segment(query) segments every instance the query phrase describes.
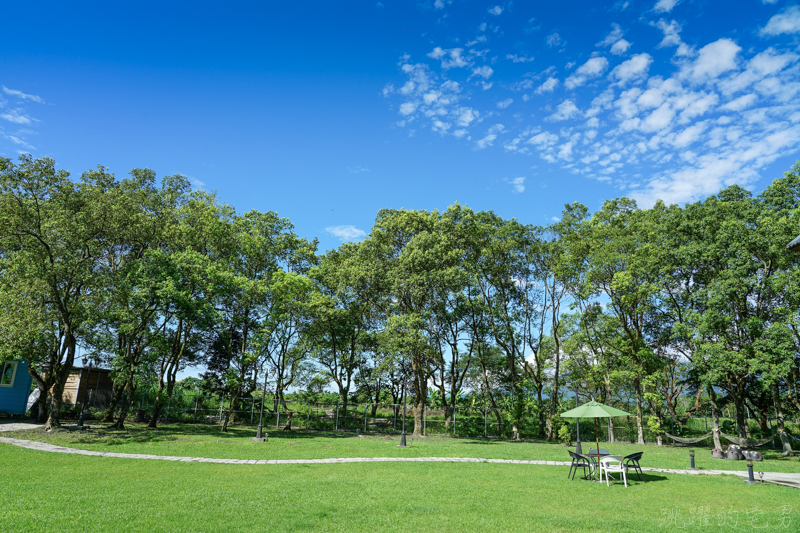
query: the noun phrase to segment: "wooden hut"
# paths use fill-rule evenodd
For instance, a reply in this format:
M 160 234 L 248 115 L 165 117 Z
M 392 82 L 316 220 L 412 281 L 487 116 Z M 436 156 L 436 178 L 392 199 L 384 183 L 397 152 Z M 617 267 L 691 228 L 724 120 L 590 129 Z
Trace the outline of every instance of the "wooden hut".
M 110 376 L 110 370 L 93 367 L 73 367 L 65 383 L 62 399 L 63 403 L 75 406 L 83 400 L 85 390 L 87 406 L 103 409 L 109 405 L 113 389 L 113 381 Z
M 27 410 L 27 402 L 31 387 L 32 378 L 28 371 L 28 362 L 23 359 L 16 359 L 0 363 L 0 413 L 5 414 L 24 414 Z

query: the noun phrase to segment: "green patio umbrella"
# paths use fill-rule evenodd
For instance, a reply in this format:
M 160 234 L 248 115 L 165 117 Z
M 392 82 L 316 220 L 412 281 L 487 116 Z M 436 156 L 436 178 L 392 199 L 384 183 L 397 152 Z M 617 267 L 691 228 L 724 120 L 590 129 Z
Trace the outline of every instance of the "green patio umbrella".
M 567 418 L 594 418 L 595 426 L 597 450 L 599 451 L 599 440 L 597 424 L 597 418 L 601 418 L 623 416 L 627 416 L 631 414 L 592 400 L 580 406 L 560 414 L 560 417 Z

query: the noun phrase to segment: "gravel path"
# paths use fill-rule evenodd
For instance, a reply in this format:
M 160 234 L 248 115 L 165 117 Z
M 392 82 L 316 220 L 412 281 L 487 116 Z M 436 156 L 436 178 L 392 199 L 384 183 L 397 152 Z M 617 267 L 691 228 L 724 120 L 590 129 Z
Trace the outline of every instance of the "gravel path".
M 572 463 L 566 461 L 551 461 L 472 458 L 428 457 L 405 458 L 401 457 L 347 458 L 312 459 L 255 460 L 168 456 L 90 451 L 54 445 L 36 441 L 0 437 L 0 442 L 28 449 L 47 452 L 129 459 L 160 460 L 165 461 L 252 465 L 309 464 L 383 462 L 438 462 L 483 463 L 560 466 L 568 466 Z M 702 470 L 666 469 L 641 467 L 646 472 L 692 475 L 733 475 L 747 479 L 747 472 L 722 470 Z M 800 488 L 800 474 L 764 473 L 763 481 Z M 629 479 L 637 479 L 634 473 Z
M 0 422 L 0 432 L 7 432 L 20 430 L 33 429 L 43 427 L 39 424 L 24 423 L 10 422 Z

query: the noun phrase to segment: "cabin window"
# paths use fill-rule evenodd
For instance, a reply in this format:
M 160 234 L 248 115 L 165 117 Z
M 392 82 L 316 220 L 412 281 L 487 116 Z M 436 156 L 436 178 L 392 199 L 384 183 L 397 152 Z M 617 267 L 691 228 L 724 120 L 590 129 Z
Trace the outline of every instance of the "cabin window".
M 0 363 L 0 368 L 2 368 L 2 373 L 0 373 L 0 387 L 13 387 L 16 372 L 18 363 L 15 361 L 8 361 L 10 362 Z

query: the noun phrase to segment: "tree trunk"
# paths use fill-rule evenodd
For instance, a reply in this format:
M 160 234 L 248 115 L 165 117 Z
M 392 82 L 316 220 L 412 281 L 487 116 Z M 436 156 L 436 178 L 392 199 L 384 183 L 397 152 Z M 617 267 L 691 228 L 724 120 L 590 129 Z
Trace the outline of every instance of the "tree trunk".
M 634 381 L 634 386 L 636 394 L 636 412 L 637 434 L 637 444 L 644 445 L 645 443 L 643 429 L 643 410 L 642 401 L 641 384 L 638 376 Z
M 135 389 L 132 378 L 126 381 L 126 387 L 124 393 L 124 397 L 122 401 L 120 412 L 117 420 L 111 427 L 118 429 L 125 429 L 124 425 L 129 409 L 132 404 L 134 399 Z
M 411 357 L 412 363 L 413 384 L 415 395 L 413 410 L 414 418 L 414 425 L 413 436 L 419 437 L 423 437 L 423 416 L 426 398 L 427 398 L 427 377 L 425 372 L 421 354 L 414 352 Z
M 776 420 L 777 430 L 781 440 L 782 446 L 782 457 L 786 457 L 793 456 L 793 452 L 789 436 L 786 434 L 784 426 L 784 419 L 780 397 L 777 383 L 773 383 L 771 387 L 776 414 Z
M 450 428 L 452 424 L 452 417 L 454 410 L 453 406 L 448 405 L 444 405 L 444 428 Z
M 716 449 L 722 450 L 722 445 L 720 439 L 719 411 L 716 400 L 716 393 L 713 386 L 709 386 L 708 389 L 709 395 L 709 399 L 712 409 L 712 419 L 713 429 L 712 429 L 714 445 Z
M 47 431 L 60 426 L 60 410 L 62 402 L 63 392 L 65 384 L 73 364 L 75 352 L 76 341 L 70 329 L 65 334 L 65 342 L 67 346 L 66 353 L 66 359 L 58 371 L 53 373 L 53 394 L 51 399 L 47 422 L 45 424 L 45 430 Z
M 48 416 L 45 426 L 45 430 L 47 431 L 60 426 L 60 412 L 62 401 L 65 380 L 59 379 L 57 378 L 53 386 L 50 401 Z
M 123 397 L 123 393 L 127 388 L 128 383 L 131 378 L 131 373 L 128 373 L 124 381 L 118 383 L 116 379 L 113 385 L 113 391 L 112 398 L 104 415 L 101 419 L 101 422 L 109 423 L 114 421 L 114 413 L 119 403 Z
M 238 403 L 238 397 L 239 391 L 237 390 L 232 393 L 231 399 L 229 404 L 229 408 L 226 413 L 223 422 L 221 430 L 223 432 L 227 432 L 228 424 L 232 417 L 236 407 Z
M 149 428 L 153 429 L 157 429 L 157 421 L 161 411 L 165 405 L 164 390 L 165 389 L 163 379 L 160 379 L 154 403 L 154 409 L 152 417 L 148 425 Z
M 738 438 L 750 438 L 749 429 L 747 422 L 744 401 L 737 393 L 734 398 L 736 413 L 737 428 Z

